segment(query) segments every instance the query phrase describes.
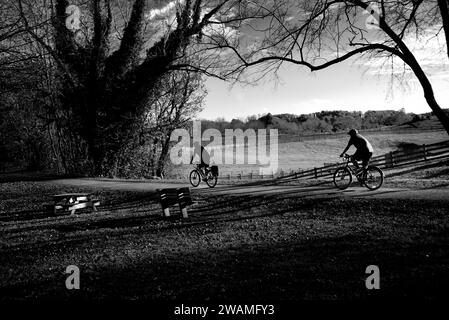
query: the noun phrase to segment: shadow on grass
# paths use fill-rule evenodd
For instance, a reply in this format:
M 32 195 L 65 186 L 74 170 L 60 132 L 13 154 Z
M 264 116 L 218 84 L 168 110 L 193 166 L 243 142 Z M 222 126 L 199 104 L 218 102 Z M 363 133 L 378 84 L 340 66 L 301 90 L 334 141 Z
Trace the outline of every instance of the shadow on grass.
M 307 189 L 300 192 L 296 190 L 276 195 L 229 196 L 222 199 L 205 199 L 210 202 L 194 206 L 190 209 L 188 219 L 179 219 L 179 208 L 172 207 L 172 216 L 168 219 L 161 216 L 162 211 L 159 204 L 153 203 L 146 206 L 132 206 L 126 209 L 117 216 L 113 216 L 114 210 L 102 216 L 100 212 L 78 218 L 70 219 L 51 220 L 40 223 L 20 225 L 8 229 L 2 228 L 1 232 L 12 244 L 2 248 L 0 252 L 6 253 L 10 250 L 20 250 L 25 252 L 57 246 L 75 246 L 79 244 L 104 238 L 106 233 L 109 237 L 120 237 L 130 233 L 135 234 L 183 229 L 207 224 L 233 222 L 257 219 L 306 210 L 316 205 L 316 200 L 329 201 L 340 196 L 342 192 L 332 189 L 332 191 L 311 195 L 307 194 Z M 39 240 L 31 238 L 14 243 L 14 238 L 21 237 L 24 232 L 43 232 L 47 230 L 54 230 L 58 232 L 58 236 Z
M 133 215 L 127 214 L 116 217 L 109 215 L 101 217 L 101 212 L 89 214 L 89 216 L 79 217 L 84 220 L 72 219 L 63 220 L 35 221 L 31 224 L 17 225 L 8 229 L 2 228 L 1 231 L 4 236 L 19 237 L 25 232 L 37 232 L 45 230 L 55 230 L 60 233 L 59 237 L 42 240 L 21 241 L 0 251 L 4 252 L 12 249 L 28 251 L 59 245 L 65 246 L 74 245 L 104 237 L 103 231 L 108 230 L 110 237 L 117 237 L 129 233 L 131 228 L 139 228 L 132 233 L 180 229 L 211 223 L 232 222 L 285 214 L 293 210 L 290 206 L 282 204 L 286 200 L 303 199 L 304 195 L 295 190 L 281 195 L 271 196 L 232 196 L 232 201 L 228 198 L 217 201 L 212 200 L 213 204 L 206 203 L 205 205 L 194 206 L 189 212 L 190 219 L 179 220 L 179 208 L 172 207 L 172 216 L 168 219 L 161 216 L 162 211 L 159 204 L 154 202 L 152 207 L 133 206 L 124 210 L 131 210 Z M 76 234 L 81 231 L 96 231 L 96 233 Z M 265 206 L 275 206 L 266 212 Z M 180 221 L 174 225 L 174 221 Z M 301 191 L 306 194 L 305 190 Z
M 82 289 L 77 292 L 66 290 L 63 284 L 66 276 L 61 272 L 65 266 L 52 272 L 46 271 L 46 277 L 40 277 L 38 273 L 28 273 L 27 278 L 14 284 L 3 283 L 0 292 L 2 299 L 20 299 L 27 297 L 64 300 L 79 299 L 114 299 L 188 301 L 267 301 L 271 302 L 302 300 L 346 300 L 359 299 L 364 300 L 397 298 L 401 299 L 420 298 L 432 299 L 448 297 L 447 289 L 449 282 L 446 272 L 448 243 L 400 243 L 388 239 L 376 240 L 364 234 L 353 234 L 345 236 L 304 240 L 288 240 L 258 245 L 204 250 L 150 257 L 144 256 L 122 262 L 97 265 L 93 262 L 78 266 L 82 271 Z M 371 264 L 379 265 L 381 272 L 381 290 L 367 290 L 365 286 L 365 268 Z M 430 254 L 431 258 L 422 255 L 423 251 Z
M 271 216 L 280 215 L 291 211 L 290 207 L 280 210 L 275 210 L 274 212 L 239 215 L 240 216 L 233 215 L 238 209 L 239 213 L 242 209 L 240 207 L 237 209 L 232 209 L 210 215 L 199 214 L 195 216 L 196 211 L 191 210 L 191 218 L 180 220 L 176 214 L 169 218 L 162 218 L 161 213 L 141 216 L 107 217 L 100 220 L 90 220 L 78 221 L 75 219 L 64 221 L 57 221 L 42 225 L 28 225 L 8 230 L 0 230 L 4 236 L 10 236 L 16 234 L 20 237 L 22 232 L 50 229 L 57 230 L 62 233 L 59 237 L 50 239 L 40 240 L 21 241 L 17 244 L 2 248 L 0 251 L 5 253 L 11 250 L 20 250 L 26 252 L 58 246 L 67 247 L 69 244 L 75 246 L 82 243 L 104 238 L 104 233 L 99 231 L 107 229 L 109 237 L 118 237 L 128 234 L 131 228 L 138 227 L 138 230 L 132 230 L 133 234 L 145 233 L 156 231 L 177 230 L 212 223 L 229 222 L 260 218 Z M 98 232 L 85 234 L 78 234 L 79 231 L 89 231 L 97 231 Z M 261 202 L 247 206 L 253 208 L 263 205 Z M 153 209 L 161 212 L 160 207 Z M 144 209 L 141 213 L 146 213 L 149 211 Z M 174 220 L 179 223 L 173 224 Z M 155 221 L 155 225 L 150 223 Z M 271 203 L 275 203 L 274 199 Z
M 95 197 L 100 198 L 100 203 L 99 212 L 104 211 L 113 211 L 129 209 L 134 209 L 138 207 L 145 206 L 158 200 L 157 193 L 152 192 L 134 191 L 129 191 L 120 193 L 108 191 L 106 192 L 92 192 L 92 190 L 88 190 L 95 194 Z M 52 196 L 55 192 L 52 192 L 46 196 L 41 194 L 39 195 L 31 196 L 29 200 L 30 203 L 37 203 L 36 208 L 31 209 L 14 211 L 3 213 L 0 216 L 0 222 L 22 222 L 50 218 L 55 218 L 70 215 L 69 211 L 58 210 L 55 216 L 53 209 L 53 202 L 51 202 Z M 81 214 L 92 213 L 91 208 L 77 210 L 77 214 Z M 77 192 L 86 192 L 86 188 L 80 189 Z
M 37 172 L 19 171 L 14 172 L 6 173 L 0 173 L 0 183 L 18 182 L 29 181 L 43 181 L 54 180 L 69 179 L 80 178 L 84 177 L 83 175 L 69 174 L 71 175 L 65 174 L 61 174 L 41 173 Z
M 115 195 L 110 204 L 102 207 L 98 213 L 81 214 L 79 219 L 57 217 L 50 219 L 38 214 L 33 214 L 28 211 L 15 213 L 15 216 L 3 217 L 3 222 L 21 215 L 25 217 L 18 219 L 25 224 L 10 224 L 0 229 L 2 234 L 10 240 L 16 239 L 26 232 L 36 233 L 54 230 L 58 232 L 58 236 L 51 238 L 35 240 L 29 236 L 24 240 L 5 247 L 1 251 L 6 252 L 11 249 L 28 251 L 40 248 L 49 248 L 56 246 L 74 245 L 103 238 L 106 232 L 113 237 L 125 236 L 133 227 L 133 233 L 178 229 L 211 223 L 232 222 L 278 215 L 302 210 L 301 201 L 306 200 L 319 199 L 328 201 L 355 190 L 340 191 L 331 186 L 323 187 L 323 183 L 319 182 L 315 187 L 288 186 L 288 190 L 279 193 L 277 188 L 267 189 L 242 195 L 223 196 L 219 194 L 215 194 L 208 189 L 193 191 L 200 195 L 200 204 L 189 208 L 189 219 L 179 220 L 179 207 L 172 207 L 172 217 L 168 219 L 161 218 L 161 211 L 156 192 L 126 192 Z M 283 202 L 300 201 L 294 207 Z M 263 194 L 271 190 L 275 190 L 277 194 Z M 234 190 L 243 188 L 233 186 Z M 390 193 L 393 191 L 386 191 L 383 193 Z M 363 197 L 370 196 L 364 193 Z M 381 191 L 374 194 L 382 194 Z
M 419 170 L 431 169 L 449 165 L 449 161 L 447 160 L 443 160 L 445 161 L 440 161 L 429 164 L 425 164 L 420 166 L 416 166 L 399 172 L 392 173 L 388 173 L 388 177 L 396 177 L 415 172 Z M 435 173 L 434 175 L 427 176 L 425 177 L 426 179 L 435 178 L 442 174 L 440 171 L 439 173 Z M 443 171 L 447 174 L 449 173 L 449 169 Z
M 241 184 L 235 185 L 222 185 L 217 188 L 209 189 L 211 188 L 193 189 L 196 192 L 208 194 L 210 195 L 222 193 L 226 191 L 238 191 L 247 192 L 248 188 L 255 187 L 269 187 L 284 186 L 290 188 L 297 188 L 299 189 L 304 188 L 304 189 L 308 188 L 321 186 L 330 184 L 330 181 L 324 181 L 314 182 L 307 185 L 306 186 L 302 185 L 286 185 L 290 182 L 295 182 L 298 180 L 281 181 L 277 181 L 271 180 L 273 181 L 264 181 L 248 183 Z M 271 190 L 280 190 L 278 188 Z

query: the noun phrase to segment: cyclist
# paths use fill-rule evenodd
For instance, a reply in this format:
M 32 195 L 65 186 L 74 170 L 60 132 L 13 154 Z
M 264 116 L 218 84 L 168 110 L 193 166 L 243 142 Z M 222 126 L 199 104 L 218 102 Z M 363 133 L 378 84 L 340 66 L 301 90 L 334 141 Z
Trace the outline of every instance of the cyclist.
M 363 178 L 365 178 L 365 174 L 367 170 L 369 162 L 373 154 L 373 148 L 369 141 L 364 137 L 358 133 L 357 129 L 351 129 L 347 134 L 351 136 L 348 144 L 340 156 L 343 157 L 344 155 L 353 144 L 357 150 L 351 157 L 351 160 L 359 174 L 359 166 L 357 161 L 362 161 L 363 171 Z
M 206 173 L 209 166 L 210 160 L 210 156 L 206 149 L 197 141 L 195 141 L 194 144 L 194 152 L 190 162 L 192 165 L 194 157 L 197 155 L 199 156 L 200 160 L 199 168 L 202 169 L 204 168 L 204 172 Z

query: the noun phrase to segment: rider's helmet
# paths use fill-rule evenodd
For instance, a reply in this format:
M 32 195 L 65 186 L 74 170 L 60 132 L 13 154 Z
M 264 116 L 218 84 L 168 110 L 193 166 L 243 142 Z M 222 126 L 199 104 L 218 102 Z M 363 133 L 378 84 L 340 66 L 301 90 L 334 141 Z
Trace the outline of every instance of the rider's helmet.
M 348 136 L 349 135 L 352 137 L 358 134 L 358 133 L 357 129 L 352 129 L 348 132 Z

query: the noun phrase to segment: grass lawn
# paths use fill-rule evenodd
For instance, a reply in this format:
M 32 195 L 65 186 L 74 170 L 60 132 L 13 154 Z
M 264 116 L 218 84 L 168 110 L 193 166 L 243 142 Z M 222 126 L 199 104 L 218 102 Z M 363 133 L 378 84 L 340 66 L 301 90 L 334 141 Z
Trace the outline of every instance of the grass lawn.
M 203 301 L 218 299 L 241 300 L 352 299 L 370 299 L 423 297 L 428 298 L 448 298 L 449 274 L 449 201 L 402 200 L 334 198 L 330 199 L 307 199 L 298 194 L 279 195 L 221 196 L 194 195 L 198 204 L 190 210 L 190 218 L 186 220 L 175 218 L 164 220 L 160 217 L 160 208 L 155 199 L 141 192 L 96 191 L 102 202 L 101 210 L 97 215 L 86 211 L 75 217 L 60 216 L 52 217 L 42 210 L 42 204 L 54 194 L 63 191 L 87 191 L 32 182 L 1 183 L 0 206 L 0 299 L 49 298 L 65 299 L 74 298 L 98 299 L 109 298 Z M 73 263 L 81 269 L 81 291 L 65 290 L 65 268 Z M 365 288 L 365 268 L 369 265 L 379 265 L 381 275 L 381 290 L 370 291 Z

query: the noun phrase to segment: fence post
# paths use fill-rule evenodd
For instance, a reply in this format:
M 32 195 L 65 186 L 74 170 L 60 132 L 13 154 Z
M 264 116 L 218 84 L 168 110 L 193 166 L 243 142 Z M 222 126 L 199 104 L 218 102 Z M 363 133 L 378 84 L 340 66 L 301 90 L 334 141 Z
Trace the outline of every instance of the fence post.
M 253 174 L 251 170 L 250 175 L 250 180 L 254 179 L 253 178 Z
M 388 167 L 394 167 L 394 153 L 392 152 L 389 153 L 389 159 L 390 157 L 389 162 L 390 166 Z
M 231 173 L 229 173 L 228 176 L 228 180 L 231 180 Z
M 319 178 L 318 177 L 317 168 L 315 167 L 314 169 L 315 179 Z
M 425 144 L 422 145 L 423 149 L 424 159 L 426 162 L 428 160 L 427 157 L 427 149 Z

